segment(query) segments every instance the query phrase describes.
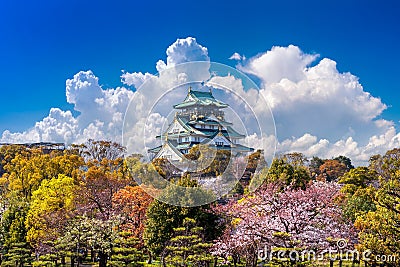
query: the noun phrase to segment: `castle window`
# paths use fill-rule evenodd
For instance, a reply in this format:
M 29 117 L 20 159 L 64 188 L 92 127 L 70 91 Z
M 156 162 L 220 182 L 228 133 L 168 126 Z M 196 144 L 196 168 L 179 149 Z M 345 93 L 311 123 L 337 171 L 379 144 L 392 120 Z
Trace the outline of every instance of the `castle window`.
M 178 151 L 182 152 L 182 154 L 187 154 L 190 147 L 195 144 L 201 144 L 203 141 L 205 146 L 209 146 L 219 150 L 224 149 L 228 149 L 233 143 L 238 145 L 232 145 L 232 152 L 237 153 L 241 147 L 240 136 L 235 136 L 231 137 L 227 131 L 228 126 L 225 124 L 224 113 L 221 109 L 229 106 L 226 104 L 219 105 L 219 101 L 215 99 L 211 92 L 198 91 L 190 89 L 184 101 L 173 106 L 176 108 L 175 112 L 176 116 L 173 121 L 169 123 L 168 127 L 157 137 L 169 141 L 170 149 L 160 151 L 160 147 L 150 149 L 149 152 L 155 154 L 154 156 L 171 159 L 180 159 L 182 155 Z M 194 105 L 192 105 L 196 96 L 202 99 Z M 179 115 L 184 117 L 183 121 L 178 120 Z M 189 131 L 188 127 L 193 127 L 193 131 Z M 189 126 L 181 125 L 179 123 L 183 123 Z M 209 138 L 213 139 L 211 142 Z

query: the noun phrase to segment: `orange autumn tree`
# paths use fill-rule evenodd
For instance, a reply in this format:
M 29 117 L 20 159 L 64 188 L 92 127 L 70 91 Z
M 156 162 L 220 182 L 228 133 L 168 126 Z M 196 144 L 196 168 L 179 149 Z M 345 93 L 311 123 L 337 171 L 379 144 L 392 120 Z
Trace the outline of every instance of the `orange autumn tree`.
M 325 160 L 324 164 L 322 164 L 319 168 L 320 174 L 317 178 L 317 180 L 322 181 L 326 181 L 330 182 L 332 181 L 337 182 L 337 180 L 345 174 L 348 170 L 347 166 L 343 163 L 338 160 L 334 159 L 330 160 Z
M 150 204 L 154 199 L 149 195 L 139 186 L 127 186 L 121 189 L 113 195 L 113 202 L 114 210 L 122 217 L 123 221 L 121 226 L 123 230 L 130 232 L 136 237 L 142 240 L 143 233 L 146 219 L 146 213 L 148 208 Z

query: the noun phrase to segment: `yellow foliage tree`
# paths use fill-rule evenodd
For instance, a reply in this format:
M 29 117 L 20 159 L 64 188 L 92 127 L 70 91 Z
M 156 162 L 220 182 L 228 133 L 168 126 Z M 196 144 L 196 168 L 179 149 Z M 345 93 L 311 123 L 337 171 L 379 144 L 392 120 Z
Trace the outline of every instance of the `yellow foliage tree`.
M 386 266 L 400 266 L 400 187 L 400 149 L 394 149 L 389 151 L 383 156 L 374 157 L 370 167 L 374 169 L 379 175 L 380 185 L 374 197 L 374 202 L 376 209 L 358 217 L 355 222 L 355 226 L 359 231 L 359 240 L 358 249 L 362 251 L 369 250 L 372 252 L 371 258 L 374 259 L 374 255 L 385 255 L 385 257 L 391 257 L 392 262 L 385 262 Z
M 52 240 L 56 239 L 62 228 L 63 223 L 68 217 L 69 212 L 73 210 L 74 206 L 74 197 L 77 185 L 75 185 L 73 178 L 60 174 L 58 177 L 50 179 L 44 179 L 41 183 L 38 189 L 33 192 L 30 206 L 25 223 L 27 230 L 27 240 L 32 246 L 37 247 L 44 241 Z

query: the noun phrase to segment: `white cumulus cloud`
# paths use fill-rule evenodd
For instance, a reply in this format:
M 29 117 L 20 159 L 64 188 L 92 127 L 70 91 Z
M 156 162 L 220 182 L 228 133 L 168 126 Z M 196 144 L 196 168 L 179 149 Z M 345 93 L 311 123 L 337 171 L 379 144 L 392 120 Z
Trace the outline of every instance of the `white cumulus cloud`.
M 240 61 L 241 60 L 245 60 L 246 58 L 243 54 L 243 56 L 236 52 L 230 57 L 228 58 L 231 60 L 236 60 Z
M 358 78 L 350 73 L 342 73 L 338 71 L 335 61 L 325 58 L 317 61 L 319 55 L 303 53 L 299 47 L 291 45 L 287 47 L 274 47 L 270 50 L 251 58 L 244 64 L 237 67 L 243 71 L 256 76 L 260 79 L 262 91 L 274 114 L 279 142 L 277 150 L 281 153 L 293 151 L 302 152 L 309 156 L 316 155 L 327 157 L 342 155 L 350 156 L 360 163 L 365 163 L 373 153 L 383 153 L 388 149 L 399 145 L 398 138 L 392 122 L 378 118 L 387 107 L 380 99 L 365 91 Z
M 143 74 L 142 72 L 135 72 L 131 73 L 123 71 L 122 70 L 123 74 L 121 76 L 121 82 L 129 86 L 134 86 L 135 88 L 139 88 L 146 80 L 152 77 L 154 77 L 155 76 L 147 72 Z
M 249 59 L 245 65 L 238 67 L 243 71 L 261 77 L 265 83 L 270 83 L 279 82 L 283 79 L 288 79 L 294 82 L 304 79 L 304 69 L 319 56 L 317 55 L 313 55 L 305 54 L 296 46 L 291 45 L 287 47 L 273 47 L 271 50 L 257 56 Z
M 12 133 L 8 131 L 3 132 L 1 139 L 2 142 L 18 143 L 33 142 L 46 142 L 48 141 L 69 143 L 83 142 L 89 138 L 98 139 L 121 141 L 123 118 L 127 106 L 134 94 L 131 90 L 121 87 L 113 89 L 104 89 L 99 85 L 97 77 L 90 71 L 81 71 L 66 81 L 66 98 L 67 102 L 74 105 L 74 110 L 80 113 L 75 118 L 70 110 L 64 111 L 57 108 L 52 108 L 47 117 L 36 123 L 32 128 L 20 133 Z
M 110 88 L 102 88 L 99 83 L 99 78 L 91 71 L 81 71 L 66 81 L 66 101 L 73 105 L 73 109 L 79 113 L 75 117 L 70 110 L 64 111 L 57 108 L 52 108 L 47 116 L 26 131 L 13 133 L 7 130 L 1 135 L 0 141 L 11 143 L 42 142 L 53 141 L 51 142 L 80 143 L 90 138 L 100 140 L 110 140 L 122 142 L 123 125 L 125 113 L 130 102 L 134 98 L 140 100 L 133 103 L 133 115 L 129 118 L 137 123 L 128 131 L 137 133 L 131 139 L 135 148 L 143 147 L 143 138 L 153 138 L 167 122 L 167 119 L 155 111 L 149 113 L 149 103 L 153 102 L 156 96 L 165 93 L 173 84 L 184 83 L 188 80 L 207 80 L 210 76 L 207 64 L 202 64 L 203 68 L 195 71 L 185 67 L 178 67 L 172 71 L 163 71 L 178 64 L 194 61 L 209 61 L 207 48 L 198 44 L 196 39 L 190 37 L 185 39 L 179 39 L 166 50 L 167 57 L 165 62 L 160 60 L 156 66 L 164 66 L 158 70 L 162 72 L 158 76 L 148 73 L 122 71 L 121 82 L 128 86 L 132 86 L 138 89 L 144 83 L 149 80 L 146 92 L 133 91 L 124 87 Z M 164 109 L 170 109 L 173 104 L 172 100 L 166 104 L 161 106 Z M 145 153 L 144 149 L 137 152 Z
M 237 68 L 258 78 L 261 89 L 244 90 L 241 81 L 230 75 L 223 77 L 210 73 L 210 60 L 207 48 L 197 43 L 195 38 L 189 37 L 184 39 L 178 39 L 166 49 L 166 59 L 156 62 L 155 67 L 159 74 L 158 76 L 148 73 L 123 71 L 121 77 L 122 85 L 136 87 L 135 91 L 124 87 L 110 88 L 102 88 L 99 84 L 99 78 L 91 71 L 81 71 L 66 81 L 66 101 L 71 104 L 78 115 L 74 116 L 71 111 L 52 108 L 47 116 L 25 131 L 15 133 L 5 130 L 1 136 L 0 141 L 14 143 L 49 141 L 71 143 L 84 141 L 88 138 L 113 140 L 121 142 L 125 112 L 130 102 L 134 100 L 130 110 L 131 120 L 128 131 L 132 133 L 129 140 L 134 147 L 144 146 L 142 140 L 158 134 L 168 122 L 165 112 L 183 96 L 178 93 L 170 91 L 167 98 L 152 111 L 147 107 L 174 86 L 190 81 L 205 81 L 209 84 L 220 84 L 234 89 L 238 99 L 243 98 L 249 100 L 247 105 L 237 116 L 247 121 L 245 109 L 260 112 L 268 109 L 263 99 L 267 101 L 274 115 L 277 132 L 277 139 L 269 132 L 260 139 L 250 129 L 246 129 L 249 136 L 245 140 L 247 144 L 271 150 L 277 145 L 277 153 L 299 151 L 310 157 L 315 155 L 326 158 L 342 155 L 352 158 L 357 164 L 365 164 L 371 155 L 384 152 L 389 149 L 400 146 L 400 135 L 396 130 L 393 122 L 382 118 L 382 113 L 387 107 L 379 98 L 370 94 L 363 86 L 355 75 L 338 71 L 336 62 L 328 58 L 319 59 L 319 55 L 305 53 L 298 46 L 276 47 L 248 59 L 235 52 L 229 59 L 241 61 Z M 198 70 L 181 64 L 195 61 L 205 61 Z M 138 90 L 143 84 L 147 85 L 144 90 Z M 247 125 L 253 125 L 250 118 Z
M 168 67 L 173 67 L 176 65 L 183 63 L 195 61 L 210 61 L 207 48 L 202 46 L 198 44 L 195 38 L 191 37 L 188 37 L 184 39 L 179 39 L 167 48 L 166 52 L 167 56 L 167 62 L 160 60 L 157 63 L 156 68 L 157 66 L 157 71 L 161 72 L 163 70 Z

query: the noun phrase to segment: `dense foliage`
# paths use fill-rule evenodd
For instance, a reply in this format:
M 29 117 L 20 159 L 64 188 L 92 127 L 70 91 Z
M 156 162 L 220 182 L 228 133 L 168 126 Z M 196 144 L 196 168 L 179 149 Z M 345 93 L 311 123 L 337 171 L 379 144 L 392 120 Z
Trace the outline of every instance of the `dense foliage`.
M 1 266 L 56 266 L 65 265 L 78 266 L 89 263 L 101 266 L 143 266 L 157 261 L 164 265 L 179 266 L 240 265 L 255 266 L 263 260 L 270 264 L 300 266 L 312 264 L 311 259 L 290 258 L 290 252 L 313 251 L 317 253 L 338 248 L 339 241 L 344 240 L 347 249 L 368 252 L 369 258 L 365 265 L 381 264 L 387 266 L 400 266 L 400 149 L 389 150 L 386 154 L 371 157 L 369 166 L 354 167 L 349 158 L 342 156 L 330 159 L 313 158 L 309 159 L 299 152 L 278 156 L 269 167 L 262 161 L 262 153 L 258 151 L 239 162 L 243 165 L 243 177 L 231 192 L 217 202 L 199 207 L 190 207 L 194 200 L 200 197 L 206 199 L 211 198 L 208 192 L 199 190 L 187 190 L 183 199 L 176 201 L 182 206 L 174 206 L 160 202 L 178 198 L 180 188 L 198 188 L 197 180 L 218 175 L 223 171 L 235 181 L 239 172 L 227 168 L 228 154 L 220 153 L 203 174 L 188 173 L 180 174 L 164 160 L 159 159 L 152 163 L 144 163 L 140 154 L 123 158 L 125 149 L 117 143 L 88 140 L 85 144 L 72 146 L 64 151 L 55 150 L 51 151 L 19 145 L 0 146 L 0 220 Z M 138 181 L 146 185 L 153 185 L 153 190 L 165 189 L 159 200 L 155 200 L 138 185 Z M 188 156 L 194 159 L 204 157 L 204 151 L 193 149 Z M 156 176 L 156 171 L 170 181 L 172 185 Z M 269 257 L 260 258 L 260 252 L 271 253 Z M 337 260 L 324 255 L 323 260 L 327 262 Z M 261 186 L 254 190 L 254 183 Z

